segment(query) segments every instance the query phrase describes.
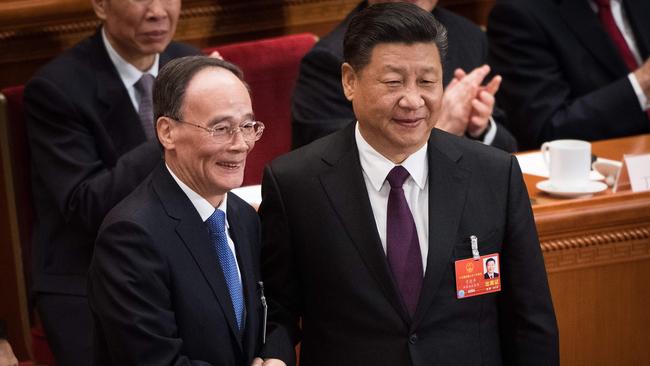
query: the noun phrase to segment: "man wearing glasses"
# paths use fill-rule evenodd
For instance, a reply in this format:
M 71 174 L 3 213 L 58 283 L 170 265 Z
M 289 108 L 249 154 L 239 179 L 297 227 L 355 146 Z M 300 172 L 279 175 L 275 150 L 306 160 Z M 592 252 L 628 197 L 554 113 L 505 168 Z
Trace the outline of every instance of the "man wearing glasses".
M 225 61 L 201 56 L 191 56 L 171 61 L 161 70 L 154 87 L 153 97 L 157 139 L 162 147 L 164 159 L 134 192 L 110 211 L 100 228 L 89 273 L 89 300 L 95 321 L 95 365 L 250 365 L 262 339 L 262 306 L 258 289 L 260 238 L 259 220 L 254 209 L 229 191 L 241 185 L 247 156 L 264 131 L 264 125 L 254 120 L 249 92 L 237 67 Z

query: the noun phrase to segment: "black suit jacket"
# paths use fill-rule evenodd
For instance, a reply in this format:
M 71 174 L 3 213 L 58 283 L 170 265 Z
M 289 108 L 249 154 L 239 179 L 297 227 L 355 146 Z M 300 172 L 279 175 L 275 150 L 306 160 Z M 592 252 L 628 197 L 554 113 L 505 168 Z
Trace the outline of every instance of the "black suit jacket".
M 643 112 L 627 76 L 629 72 L 613 42 L 600 23 L 597 15 L 590 7 L 588 0 L 498 0 L 490 15 L 487 32 L 490 44 L 490 63 L 495 71 L 503 76 L 503 82 L 497 98 L 499 103 L 508 113 L 509 127 L 523 148 L 537 148 L 545 141 L 562 138 L 573 138 L 595 140 L 650 132 L 650 121 L 647 114 Z M 622 2 L 636 39 L 642 58 L 647 59 L 650 55 L 650 3 L 646 0 L 626 0 Z
M 89 300 L 95 320 L 95 365 L 228 365 L 249 366 L 261 340 L 261 306 L 257 283 L 260 277 L 259 268 L 260 230 L 258 217 L 254 209 L 234 194 L 228 193 L 227 216 L 241 274 L 246 306 L 245 329 L 243 333 L 237 329 L 233 307 L 215 249 L 209 239 L 207 227 L 194 206 L 161 163 L 137 189 L 108 214 L 99 232 L 89 274 Z
M 365 185 L 352 125 L 275 160 L 265 169 L 261 202 L 263 275 L 271 305 L 269 332 L 263 356 L 280 358 L 293 365 L 292 343 L 302 341 L 300 365 L 391 365 L 557 365 L 559 361 L 557 328 L 543 261 L 526 189 L 516 159 L 501 151 L 433 129 L 428 148 L 429 174 L 429 250 L 421 297 L 412 320 L 402 306 L 378 234 Z M 454 261 L 472 257 L 470 235 L 477 235 L 481 254 L 500 253 L 502 292 L 458 300 L 456 297 Z M 302 318 L 302 335 L 298 327 L 298 318 Z
M 25 90 L 25 103 L 32 168 L 32 183 L 36 216 L 33 231 L 33 251 L 34 291 L 41 292 L 80 295 L 86 295 L 86 276 L 96 234 L 102 220 L 108 211 L 136 187 L 160 160 L 161 153 L 156 140 L 147 142 L 137 113 L 120 78 L 105 49 L 100 31 L 61 55 L 41 69 L 28 83 Z M 197 49 L 173 42 L 160 56 L 160 66 L 173 58 L 200 53 Z
M 490 277 L 488 273 L 486 273 L 488 272 L 484 273 L 484 279 L 489 279 Z M 493 274 L 493 278 L 497 278 L 499 277 L 499 273 L 494 272 Z
M 321 39 L 305 56 L 302 61 L 292 100 L 292 144 L 294 148 L 299 147 L 342 128 L 354 117 L 351 103 L 345 98 L 341 82 L 341 65 L 343 61 L 343 38 L 352 18 L 368 5 L 365 1 L 360 4 L 330 33 Z M 461 68 L 467 72 L 487 62 L 487 41 L 482 31 L 475 25 L 466 19 L 442 8 L 435 8 L 432 15 L 448 29 L 448 56 L 443 62 L 443 80 L 445 86 L 451 81 L 455 68 Z M 517 150 L 517 142 L 501 123 L 505 120 L 505 114 L 495 107 L 493 116 L 499 124 L 493 146 L 512 152 Z

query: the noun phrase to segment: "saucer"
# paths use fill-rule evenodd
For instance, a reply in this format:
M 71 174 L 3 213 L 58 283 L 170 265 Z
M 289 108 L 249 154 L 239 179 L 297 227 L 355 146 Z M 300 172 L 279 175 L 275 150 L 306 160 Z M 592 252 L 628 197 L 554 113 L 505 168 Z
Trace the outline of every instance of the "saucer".
M 608 186 L 605 183 L 597 181 L 590 181 L 583 187 L 577 187 L 565 188 L 554 185 L 548 179 L 535 184 L 538 189 L 554 196 L 570 198 L 583 197 L 591 196 L 595 193 L 601 192 L 607 189 Z

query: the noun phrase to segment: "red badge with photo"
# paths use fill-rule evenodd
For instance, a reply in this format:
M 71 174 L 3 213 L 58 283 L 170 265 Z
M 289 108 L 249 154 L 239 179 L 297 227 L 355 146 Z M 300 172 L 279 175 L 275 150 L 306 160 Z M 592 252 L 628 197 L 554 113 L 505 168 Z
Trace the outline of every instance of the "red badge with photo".
M 456 261 L 455 265 L 457 297 L 459 299 L 490 293 L 501 291 L 500 278 L 500 262 L 498 253 L 481 256 L 477 259 L 471 258 Z

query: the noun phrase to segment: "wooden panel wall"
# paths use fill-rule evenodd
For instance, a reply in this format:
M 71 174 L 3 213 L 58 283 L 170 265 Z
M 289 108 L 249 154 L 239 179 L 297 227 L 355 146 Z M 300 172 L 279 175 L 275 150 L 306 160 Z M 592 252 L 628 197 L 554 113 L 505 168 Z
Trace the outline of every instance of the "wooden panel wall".
M 200 47 L 307 31 L 323 36 L 352 9 L 360 0 L 185 0 L 175 39 L 191 43 Z M 83 38 L 93 33 L 99 24 L 94 14 L 89 0 L 5 0 L 0 2 L 0 88 L 25 83 L 36 69 Z M 464 15 L 476 22 L 483 25 L 494 0 L 441 0 L 440 5 Z
M 646 350 L 650 347 L 648 332 L 650 324 L 650 242 L 650 192 L 637 193 L 623 193 L 584 200 L 547 205 L 533 206 L 538 231 L 543 252 L 560 333 L 560 353 L 562 365 L 636 365 L 647 364 Z

